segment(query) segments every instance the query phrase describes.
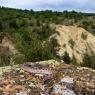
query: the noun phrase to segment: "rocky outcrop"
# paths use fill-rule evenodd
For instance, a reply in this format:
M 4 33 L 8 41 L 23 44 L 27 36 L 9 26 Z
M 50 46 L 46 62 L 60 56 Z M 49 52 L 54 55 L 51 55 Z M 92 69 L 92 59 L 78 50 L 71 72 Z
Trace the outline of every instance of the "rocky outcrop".
M 53 66 L 52 64 L 48 66 L 56 71 L 55 72 L 50 78 L 43 80 L 47 75 L 32 73 L 25 71 L 19 67 L 18 67 L 14 69 L 12 67 L 12 70 L 4 73 L 0 77 L 0 95 L 6 95 L 6 93 L 10 95 L 21 95 L 23 92 L 23 95 L 95 95 L 95 71 L 91 69 L 83 67 L 76 67 L 72 65 L 61 64 Z M 43 65 L 44 60 L 43 62 L 39 62 L 39 64 Z M 54 61 L 54 60 L 52 61 L 53 63 Z M 49 61 L 51 62 L 51 60 Z

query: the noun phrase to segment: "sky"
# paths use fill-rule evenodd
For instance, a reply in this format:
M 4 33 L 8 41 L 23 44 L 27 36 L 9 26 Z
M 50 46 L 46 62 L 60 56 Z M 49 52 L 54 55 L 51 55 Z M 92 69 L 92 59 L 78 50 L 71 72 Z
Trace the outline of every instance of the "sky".
M 43 10 L 47 10 L 60 11 L 69 10 L 69 11 L 73 10 L 81 12 L 86 12 L 95 13 L 95 0 L 0 0 L 0 6 L 11 7 L 11 8 L 26 9 L 32 9 L 38 11 Z

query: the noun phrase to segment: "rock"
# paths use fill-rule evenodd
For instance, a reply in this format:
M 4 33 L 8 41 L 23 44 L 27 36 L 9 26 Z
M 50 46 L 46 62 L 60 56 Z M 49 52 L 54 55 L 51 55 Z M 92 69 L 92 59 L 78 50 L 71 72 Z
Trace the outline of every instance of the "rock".
M 20 75 L 20 78 L 24 78 L 24 75 Z
M 74 83 L 74 82 L 73 78 L 71 78 L 67 76 L 68 77 L 64 77 L 63 80 L 62 78 L 60 82 L 63 83 L 70 83 L 70 84 Z
M 29 87 L 36 87 L 36 85 L 33 85 L 35 84 L 31 82 L 29 85 Z
M 5 92 L 6 92 L 9 93 L 7 92 L 11 93 L 15 92 L 15 87 L 13 85 L 9 84 L 5 87 Z
M 21 69 L 20 72 L 20 73 L 24 73 L 25 71 Z
M 42 74 L 35 74 L 35 76 L 41 77 L 45 76 Z
M 3 93 L 4 93 L 3 95 L 9 94 L 10 95 L 95 95 L 95 71 L 91 69 L 87 68 L 76 67 L 71 65 L 60 65 L 58 66 L 54 68 L 52 68 L 56 71 L 53 76 L 52 76 L 48 78 L 44 78 L 48 76 L 47 75 L 42 77 L 42 75 L 40 74 L 31 74 L 25 71 L 24 70 L 21 74 L 20 72 L 17 73 L 15 68 L 13 71 L 5 73 L 1 76 L 0 85 L 0 94 Z M 59 73 L 56 73 L 57 72 Z
M 3 89 L 4 90 L 1 86 L 0 88 L 0 94 L 3 93 Z
M 19 92 L 21 93 L 16 93 L 16 95 L 28 95 L 27 92 L 23 91 Z
M 13 80 L 10 80 L 10 83 L 13 84 L 15 83 L 15 80 L 11 79 Z
M 74 90 L 71 90 L 63 86 L 59 85 L 55 85 L 53 89 L 53 92 L 52 93 L 56 95 L 56 94 L 61 95 L 77 95 L 72 91 Z

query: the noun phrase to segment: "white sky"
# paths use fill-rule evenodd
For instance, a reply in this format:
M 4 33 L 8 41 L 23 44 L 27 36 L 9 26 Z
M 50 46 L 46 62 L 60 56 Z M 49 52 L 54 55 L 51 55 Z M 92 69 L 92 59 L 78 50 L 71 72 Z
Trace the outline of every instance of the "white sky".
M 50 10 L 50 9 L 59 11 L 68 10 L 74 10 L 88 12 L 95 12 L 95 0 L 0 0 L 0 5 L 2 6 L 16 8 L 26 9 L 41 10 L 46 10 L 46 9 Z

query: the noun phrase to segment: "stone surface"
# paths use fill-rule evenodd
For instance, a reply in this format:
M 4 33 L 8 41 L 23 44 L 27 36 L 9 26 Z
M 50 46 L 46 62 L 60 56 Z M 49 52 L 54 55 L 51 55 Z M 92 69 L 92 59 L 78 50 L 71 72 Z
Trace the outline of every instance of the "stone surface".
M 67 77 L 62 78 L 60 82 L 63 83 L 74 83 L 73 78 L 71 78 L 67 76 Z
M 59 85 L 55 85 L 53 89 L 53 94 L 66 95 L 77 95 L 72 91 L 74 90 L 71 90 L 63 86 Z
M 31 95 L 31 92 L 34 95 L 95 95 L 95 71 L 91 69 L 88 68 L 76 67 L 72 65 L 61 64 L 58 66 L 59 65 L 55 66 L 53 64 L 53 69 L 56 71 L 53 76 L 51 76 L 47 79 L 46 75 L 40 76 L 42 75 L 33 74 L 20 69 L 14 69 L 14 70 L 3 73 L 4 74 L 0 76 L 0 94 L 3 93 L 3 95 L 6 95 L 6 93 L 9 93 L 9 95 L 21 95 L 23 93 L 26 95 Z M 51 64 L 50 67 L 52 66 Z

